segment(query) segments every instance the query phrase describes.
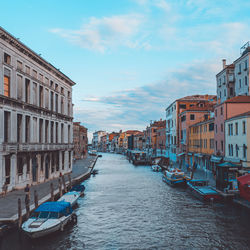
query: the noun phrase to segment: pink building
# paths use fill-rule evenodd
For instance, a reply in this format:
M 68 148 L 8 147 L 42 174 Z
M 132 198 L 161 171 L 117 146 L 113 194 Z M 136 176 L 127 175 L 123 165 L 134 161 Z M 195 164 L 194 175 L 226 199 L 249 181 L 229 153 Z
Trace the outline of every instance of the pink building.
M 215 155 L 222 156 L 226 155 L 225 154 L 225 136 L 224 132 L 225 128 L 224 126 L 225 120 L 242 113 L 250 111 L 250 96 L 237 96 L 227 100 L 223 103 L 216 105 L 215 110 Z

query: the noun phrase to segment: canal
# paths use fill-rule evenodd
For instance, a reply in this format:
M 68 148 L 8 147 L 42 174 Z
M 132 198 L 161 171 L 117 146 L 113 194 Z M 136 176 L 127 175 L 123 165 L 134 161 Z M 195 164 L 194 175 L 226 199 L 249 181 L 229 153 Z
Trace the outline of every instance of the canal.
M 86 181 L 85 196 L 79 200 L 77 209 L 78 217 L 77 224 L 68 228 L 63 232 L 39 240 L 33 241 L 21 236 L 16 232 L 9 233 L 0 243 L 0 249 L 9 250 L 39 249 L 43 250 L 58 249 L 163 249 L 250 249 L 250 223 L 249 212 L 244 211 L 237 208 L 220 204 L 206 205 L 192 197 L 183 189 L 175 189 L 170 187 L 161 180 L 162 173 L 153 173 L 150 168 L 142 166 L 136 167 L 129 163 L 123 155 L 104 154 L 98 160 L 95 168 L 99 170 L 99 174 Z

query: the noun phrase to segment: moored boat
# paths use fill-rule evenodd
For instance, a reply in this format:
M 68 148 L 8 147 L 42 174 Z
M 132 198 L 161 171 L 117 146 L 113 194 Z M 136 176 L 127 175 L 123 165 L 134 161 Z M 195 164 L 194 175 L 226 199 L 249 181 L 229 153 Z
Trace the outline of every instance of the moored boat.
M 213 201 L 215 202 L 220 201 L 222 200 L 222 196 L 212 187 L 208 185 L 208 181 L 206 180 L 191 180 L 187 182 L 188 190 L 197 198 L 201 200 L 206 202 Z
M 163 176 L 162 179 L 165 182 L 170 185 L 174 187 L 180 186 L 184 186 L 186 185 L 186 181 L 184 172 L 180 172 L 182 171 L 178 169 L 170 169 L 165 171 Z
M 70 203 L 72 207 L 76 204 L 77 201 L 80 196 L 80 192 L 75 191 L 71 191 L 66 193 L 57 201 L 61 202 L 60 201 L 68 202 Z
M 71 189 L 70 191 L 74 191 L 79 193 L 80 195 L 80 196 L 84 194 L 85 187 L 84 184 L 80 183 L 82 184 L 76 185 L 72 188 Z
M 42 237 L 60 230 L 63 231 L 65 226 L 70 222 L 76 222 L 77 218 L 75 213 L 72 210 L 72 208 L 69 202 L 62 202 L 64 201 L 58 202 L 46 202 L 42 204 L 35 210 L 27 221 L 22 224 L 22 231 L 31 238 L 37 238 Z
M 151 167 L 154 172 L 158 172 L 162 171 L 161 167 L 158 165 L 152 165 Z

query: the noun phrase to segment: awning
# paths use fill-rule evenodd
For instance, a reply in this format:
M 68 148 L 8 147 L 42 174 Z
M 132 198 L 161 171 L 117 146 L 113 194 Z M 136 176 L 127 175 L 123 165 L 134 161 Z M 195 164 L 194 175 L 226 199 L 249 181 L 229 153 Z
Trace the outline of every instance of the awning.
M 210 160 L 212 162 L 219 163 L 221 161 L 222 157 L 215 156 L 213 155 Z
M 204 157 L 202 156 L 204 155 L 197 153 L 193 155 L 200 158 Z
M 227 161 L 235 163 L 240 163 L 240 159 L 231 158 L 227 157 L 224 157 L 224 161 Z
M 178 156 L 176 157 L 180 157 L 184 155 L 185 155 L 185 153 L 181 153 L 176 155 Z
M 230 162 L 223 162 L 223 163 L 216 165 L 219 167 L 225 167 L 232 168 L 236 168 L 241 167 L 237 165 Z
M 188 153 L 188 156 L 192 156 L 193 154 L 192 153 Z

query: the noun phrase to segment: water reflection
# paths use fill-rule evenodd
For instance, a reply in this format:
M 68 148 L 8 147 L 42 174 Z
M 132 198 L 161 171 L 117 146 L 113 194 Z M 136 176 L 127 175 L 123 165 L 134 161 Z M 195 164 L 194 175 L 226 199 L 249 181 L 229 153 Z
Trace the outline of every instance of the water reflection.
M 120 155 L 104 154 L 102 158 L 99 158 L 96 167 L 100 173 L 86 181 L 86 195 L 79 200 L 79 205 L 77 209 L 78 217 L 78 225 L 70 226 L 63 232 L 35 241 L 31 241 L 23 237 L 19 237 L 17 232 L 10 233 L 2 243 L 2 249 L 84 249 L 192 249 L 217 248 L 224 249 L 248 249 L 250 245 L 250 221 L 247 212 L 232 207 L 228 207 L 221 204 L 207 205 L 195 199 L 183 189 L 175 189 L 170 187 L 161 180 L 161 173 L 152 172 L 149 167 L 135 167 L 128 162 L 125 157 Z

